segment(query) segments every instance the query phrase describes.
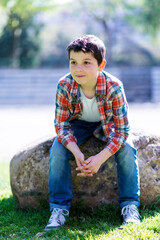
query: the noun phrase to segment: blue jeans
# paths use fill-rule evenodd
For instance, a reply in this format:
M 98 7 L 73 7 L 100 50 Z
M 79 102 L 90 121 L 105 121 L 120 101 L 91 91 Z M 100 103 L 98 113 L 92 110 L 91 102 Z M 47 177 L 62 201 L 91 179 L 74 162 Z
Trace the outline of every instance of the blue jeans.
M 50 212 L 55 207 L 69 210 L 71 205 L 71 201 L 73 197 L 72 190 L 72 180 L 71 167 L 69 161 L 71 157 L 72 153 L 65 147 L 57 141 L 56 137 L 50 150 L 49 169 L 49 186 L 50 208 Z M 140 203 L 139 202 L 140 189 L 139 184 L 139 175 L 138 164 L 136 156 L 136 149 L 126 142 L 125 146 L 117 151 L 115 155 L 115 160 L 117 164 L 117 168 L 119 188 L 119 200 L 120 208 L 133 204 L 138 207 Z M 77 144 L 79 145 L 85 141 L 87 137 L 92 136 L 93 132 L 100 123 L 91 123 L 80 120 L 74 120 L 69 123 L 71 123 L 71 127 L 77 140 Z

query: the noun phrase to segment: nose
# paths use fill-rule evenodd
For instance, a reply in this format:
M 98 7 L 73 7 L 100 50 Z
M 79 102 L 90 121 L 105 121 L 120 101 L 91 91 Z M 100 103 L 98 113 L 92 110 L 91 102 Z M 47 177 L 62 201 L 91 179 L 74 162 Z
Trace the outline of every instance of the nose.
M 83 69 L 81 64 L 77 64 L 76 69 L 78 71 L 82 71 Z

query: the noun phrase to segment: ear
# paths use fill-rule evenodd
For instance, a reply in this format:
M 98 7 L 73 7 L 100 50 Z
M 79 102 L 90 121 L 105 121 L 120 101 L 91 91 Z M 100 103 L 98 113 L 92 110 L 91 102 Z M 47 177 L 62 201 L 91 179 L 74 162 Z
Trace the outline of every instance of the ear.
M 106 64 L 106 60 L 104 59 L 103 59 L 99 67 L 99 71 L 102 71 L 104 68 Z

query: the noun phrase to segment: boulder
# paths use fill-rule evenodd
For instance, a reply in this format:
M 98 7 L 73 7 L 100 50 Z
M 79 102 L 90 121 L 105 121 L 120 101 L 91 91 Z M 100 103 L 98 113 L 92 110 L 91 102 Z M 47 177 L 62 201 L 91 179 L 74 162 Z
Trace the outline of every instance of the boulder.
M 10 180 L 12 192 L 15 199 L 17 200 L 19 208 L 24 209 L 29 207 L 40 208 L 45 203 L 49 203 L 48 188 L 48 179 L 49 157 L 49 151 L 53 141 L 53 139 L 49 139 L 34 146 L 29 147 L 16 154 L 12 159 L 10 163 Z M 73 198 L 72 205 L 81 204 L 84 206 L 97 206 L 101 204 L 118 204 L 117 200 L 118 196 L 118 186 L 117 179 L 116 164 L 114 160 L 114 155 L 109 160 L 104 163 L 97 174 L 90 178 L 86 177 L 77 177 L 76 166 L 75 160 L 71 159 L 73 182 Z M 148 136 L 141 133 L 133 132 L 133 142 L 138 151 L 137 153 L 140 171 L 141 189 L 141 195 L 140 200 L 145 206 L 154 203 L 159 204 L 160 190 L 160 138 L 155 136 Z M 80 147 L 86 158 L 97 153 L 104 148 L 105 144 L 99 140 L 93 137 L 91 137 Z

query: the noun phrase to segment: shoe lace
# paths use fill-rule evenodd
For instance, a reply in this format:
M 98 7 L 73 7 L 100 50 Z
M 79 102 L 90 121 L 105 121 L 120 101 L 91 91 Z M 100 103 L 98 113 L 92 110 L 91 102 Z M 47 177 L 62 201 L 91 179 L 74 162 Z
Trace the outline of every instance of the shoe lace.
M 58 222 L 61 214 L 65 217 L 69 215 L 69 211 L 67 210 L 62 209 L 58 208 L 54 208 L 52 212 L 51 216 L 49 220 L 49 224 L 50 223 L 54 220 L 58 220 Z
M 136 219 L 142 218 L 141 217 L 138 211 L 136 206 L 134 205 L 128 205 L 125 207 L 123 207 L 121 214 L 122 216 L 123 214 L 124 219 L 128 217 L 129 215 Z

